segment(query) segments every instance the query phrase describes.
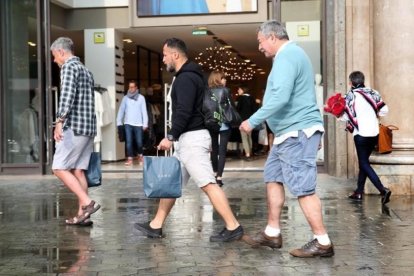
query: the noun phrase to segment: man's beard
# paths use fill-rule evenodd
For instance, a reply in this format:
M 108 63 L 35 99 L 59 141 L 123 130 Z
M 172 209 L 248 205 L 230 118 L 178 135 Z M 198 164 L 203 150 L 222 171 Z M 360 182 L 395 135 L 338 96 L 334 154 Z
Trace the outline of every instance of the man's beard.
M 171 64 L 167 64 L 166 67 L 167 71 L 171 73 L 174 73 L 175 71 L 175 66 Z

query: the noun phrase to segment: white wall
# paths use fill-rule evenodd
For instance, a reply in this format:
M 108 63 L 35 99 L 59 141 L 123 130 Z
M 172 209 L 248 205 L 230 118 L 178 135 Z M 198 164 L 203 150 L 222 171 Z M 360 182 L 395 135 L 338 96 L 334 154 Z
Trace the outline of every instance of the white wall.
M 321 74 L 321 53 L 320 30 L 320 21 L 296 21 L 294 22 L 286 22 L 286 29 L 288 33 L 289 37 L 291 41 L 295 41 L 298 45 L 302 47 L 308 55 L 310 57 L 315 74 L 317 73 Z M 301 36 L 298 30 L 299 26 L 307 26 L 309 33 L 308 35 L 303 35 Z
M 285 1 L 281 2 L 281 22 L 296 21 L 306 21 L 321 20 L 321 0 L 306 0 L 304 1 Z
M 125 158 L 124 144 L 119 142 L 117 137 L 116 114 L 120 103 L 118 94 L 116 94 L 116 81 L 123 82 L 123 44 L 121 35 L 113 29 L 88 29 L 84 31 L 85 53 L 85 65 L 94 75 L 95 84 L 108 89 L 111 103 L 111 108 L 110 113 L 113 114 L 113 122 L 109 125 L 102 128 L 102 143 L 101 148 L 102 156 L 102 160 L 113 161 L 123 159 Z M 105 43 L 94 43 L 94 33 L 98 33 L 103 33 L 105 37 Z M 122 77 L 116 76 L 116 72 L 121 73 Z M 119 50 L 116 50 L 115 46 L 118 46 Z M 117 59 L 116 55 L 122 57 Z M 114 65 L 118 63 L 118 68 Z
M 129 2 L 129 0 L 52 0 L 52 3 L 54 3 L 65 8 L 93 8 L 100 7 L 98 8 L 117 7 L 124 7 L 128 6 Z

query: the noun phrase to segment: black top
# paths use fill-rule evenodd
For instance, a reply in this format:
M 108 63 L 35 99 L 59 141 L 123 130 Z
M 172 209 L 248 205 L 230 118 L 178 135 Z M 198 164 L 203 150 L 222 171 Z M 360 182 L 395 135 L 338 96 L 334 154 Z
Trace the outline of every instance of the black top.
M 172 135 L 177 140 L 181 134 L 190 131 L 205 129 L 204 122 L 201 112 L 202 106 L 203 94 L 205 83 L 202 71 L 200 66 L 192 61 L 187 61 L 176 74 L 172 87 L 171 95 L 172 103 L 172 127 L 168 134 Z
M 238 97 L 237 108 L 237 110 L 239 113 L 243 121 L 244 120 L 248 119 L 252 114 L 254 114 L 256 108 L 255 105 L 255 101 L 253 97 L 248 94 L 243 94 Z

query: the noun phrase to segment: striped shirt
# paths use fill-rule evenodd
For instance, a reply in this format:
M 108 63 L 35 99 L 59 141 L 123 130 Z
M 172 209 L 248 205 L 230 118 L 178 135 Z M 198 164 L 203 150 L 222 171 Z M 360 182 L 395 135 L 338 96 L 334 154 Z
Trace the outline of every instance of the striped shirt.
M 64 120 L 64 129 L 71 128 L 76 135 L 95 136 L 96 134 L 96 122 L 94 98 L 94 93 L 93 89 L 94 85 L 93 75 L 80 61 L 79 57 L 72 56 L 62 65 L 60 74 L 61 84 L 61 91 L 58 110 L 57 114 L 57 118 Z

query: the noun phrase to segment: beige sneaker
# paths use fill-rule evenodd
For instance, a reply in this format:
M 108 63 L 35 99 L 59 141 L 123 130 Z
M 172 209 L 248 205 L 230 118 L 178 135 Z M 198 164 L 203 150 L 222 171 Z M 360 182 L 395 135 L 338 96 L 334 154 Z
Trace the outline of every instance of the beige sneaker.
M 128 158 L 126 162 L 124 163 L 126 167 L 127 166 L 132 166 L 133 162 L 133 159 L 132 158 Z

